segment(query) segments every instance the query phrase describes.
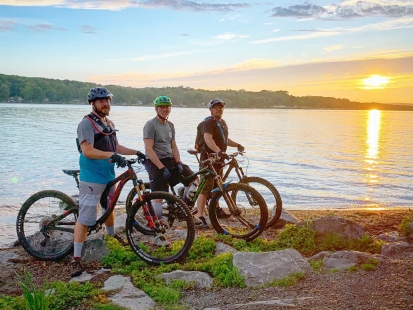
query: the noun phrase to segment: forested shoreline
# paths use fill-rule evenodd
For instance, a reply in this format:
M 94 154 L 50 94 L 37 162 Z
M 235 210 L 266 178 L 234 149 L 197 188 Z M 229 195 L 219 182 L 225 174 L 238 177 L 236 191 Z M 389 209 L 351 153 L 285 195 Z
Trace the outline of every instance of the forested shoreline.
M 156 88 L 152 87 L 136 88 L 113 85 L 100 85 L 108 88 L 114 94 L 113 105 L 131 105 L 152 106 L 154 98 L 162 94 L 171 97 L 176 106 L 189 107 L 202 107 L 213 98 L 221 98 L 226 101 L 228 107 L 241 108 L 285 108 L 330 109 L 357 109 L 364 110 L 368 109 L 413 111 L 413 105 L 399 104 L 388 104 L 369 102 L 356 102 L 343 98 L 312 96 L 294 96 L 283 90 L 275 91 L 264 90 L 257 92 L 242 90 L 220 90 L 212 91 L 181 86 Z M 88 91 L 97 84 L 87 82 L 27 77 L 0 74 L 0 102 L 29 103 L 85 104 Z

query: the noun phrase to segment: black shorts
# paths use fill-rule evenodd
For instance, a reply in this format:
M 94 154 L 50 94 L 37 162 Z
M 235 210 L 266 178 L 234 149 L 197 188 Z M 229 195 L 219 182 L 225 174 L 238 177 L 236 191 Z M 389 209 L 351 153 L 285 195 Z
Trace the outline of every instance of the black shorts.
M 149 178 L 150 182 L 150 187 L 151 191 L 169 191 L 168 184 L 171 186 L 174 186 L 179 183 L 183 183 L 184 186 L 188 186 L 191 182 L 197 178 L 197 175 L 191 178 L 185 179 L 189 176 L 194 173 L 193 172 L 188 165 L 183 164 L 183 170 L 180 174 L 178 166 L 174 158 L 166 158 L 160 160 L 165 167 L 169 170 L 172 176 L 166 181 L 163 177 L 162 170 L 155 165 L 148 158 L 145 162 L 145 167 L 148 173 Z

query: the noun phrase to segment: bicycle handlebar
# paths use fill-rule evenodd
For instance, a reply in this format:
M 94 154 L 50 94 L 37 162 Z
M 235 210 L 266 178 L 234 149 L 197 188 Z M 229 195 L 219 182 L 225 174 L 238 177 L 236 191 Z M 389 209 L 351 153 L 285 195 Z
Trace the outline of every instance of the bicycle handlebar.
M 125 157 L 126 166 L 128 166 L 128 167 L 137 162 L 138 162 L 138 163 L 143 165 L 145 162 L 145 160 L 138 157 L 135 158 L 130 159 L 126 159 Z M 111 163 L 113 163 L 113 160 L 110 160 Z
M 209 153 L 210 157 L 208 159 L 201 161 L 201 164 L 212 164 L 217 161 L 221 158 L 218 154 L 219 153 Z M 228 161 L 232 160 L 234 158 L 239 155 L 243 155 L 244 152 L 235 152 L 231 154 L 224 153 L 229 157 Z

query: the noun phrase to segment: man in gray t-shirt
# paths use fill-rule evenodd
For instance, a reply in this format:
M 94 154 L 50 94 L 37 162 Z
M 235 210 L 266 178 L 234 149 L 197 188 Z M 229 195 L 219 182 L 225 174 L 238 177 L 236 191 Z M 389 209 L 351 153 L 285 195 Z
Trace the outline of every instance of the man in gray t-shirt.
M 197 176 L 183 182 L 183 178 L 188 176 L 193 173 L 189 167 L 181 162 L 180 158 L 180 154 L 175 141 L 175 130 L 174 125 L 167 120 L 171 110 L 172 103 L 169 97 L 165 96 L 160 96 L 155 99 L 154 103 L 157 116 L 146 123 L 143 129 L 143 135 L 146 155 L 148 160 L 145 161 L 145 167 L 148 173 L 151 184 L 150 186 L 152 191 L 169 191 L 168 184 L 172 186 L 182 182 L 185 187 L 184 194 L 184 198 L 193 195 L 192 191 L 196 190 L 198 182 Z M 161 202 L 154 203 L 154 207 L 156 214 L 159 218 L 162 216 L 162 207 Z

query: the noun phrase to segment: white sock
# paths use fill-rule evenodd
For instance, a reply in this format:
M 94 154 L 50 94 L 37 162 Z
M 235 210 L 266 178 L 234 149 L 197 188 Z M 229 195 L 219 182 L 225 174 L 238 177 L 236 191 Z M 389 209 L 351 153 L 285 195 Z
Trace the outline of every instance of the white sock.
M 162 203 L 160 202 L 152 201 L 152 205 L 154 209 L 155 213 L 159 220 L 160 218 L 161 220 L 162 214 Z
M 115 234 L 115 230 L 114 225 L 110 226 L 106 226 L 106 233 L 110 236 L 114 236 Z
M 83 245 L 83 243 L 78 242 L 74 242 L 74 258 L 80 258 L 82 253 Z

